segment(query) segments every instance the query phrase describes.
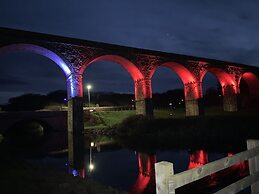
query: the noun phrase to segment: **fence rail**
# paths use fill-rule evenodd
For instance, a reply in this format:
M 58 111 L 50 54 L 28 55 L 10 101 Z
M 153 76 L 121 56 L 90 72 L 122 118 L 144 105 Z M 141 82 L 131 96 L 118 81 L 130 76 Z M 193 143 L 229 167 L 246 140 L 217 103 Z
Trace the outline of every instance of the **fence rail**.
M 259 172 L 257 172 L 259 169 L 259 140 L 247 140 L 247 146 L 248 150 L 228 157 L 223 158 L 219 160 L 212 162 L 200 167 L 189 170 L 176 174 L 174 174 L 173 163 L 163 161 L 155 164 L 156 180 L 156 190 L 157 194 L 174 194 L 176 189 L 190 183 L 227 168 L 241 162 L 245 160 L 249 160 L 249 166 L 250 176 L 244 178 L 228 186 L 217 192 L 217 194 L 228 193 L 236 193 L 242 190 L 251 185 L 252 194 L 259 193 Z

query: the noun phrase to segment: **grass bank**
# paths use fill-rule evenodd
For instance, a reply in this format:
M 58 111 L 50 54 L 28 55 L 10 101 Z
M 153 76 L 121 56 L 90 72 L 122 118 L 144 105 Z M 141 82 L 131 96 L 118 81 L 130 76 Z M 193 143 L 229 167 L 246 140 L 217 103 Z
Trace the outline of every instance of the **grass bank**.
M 98 112 L 94 112 L 90 114 L 90 119 L 84 123 L 85 129 L 91 129 L 106 128 L 110 128 L 115 125 L 122 122 L 125 119 L 136 114 L 134 110 L 131 111 L 116 111 Z
M 151 120 L 141 116 L 135 116 L 135 111 L 101 112 L 92 113 L 93 117 L 100 121 L 99 124 L 95 122 L 91 123 L 86 123 L 87 127 L 84 129 L 88 132 L 92 129 L 96 132 L 99 127 L 102 126 L 104 130 L 99 133 L 94 134 L 96 135 L 105 134 L 115 134 L 116 140 L 121 142 L 128 147 L 137 146 L 140 148 L 167 148 L 171 147 L 174 148 L 209 147 L 212 149 L 216 149 L 228 147 L 237 149 L 239 150 L 241 141 L 242 147 L 244 147 L 246 139 L 253 138 L 259 138 L 259 130 L 257 130 L 259 123 L 259 116 L 256 110 L 241 110 L 237 112 L 225 112 L 219 108 L 215 107 L 205 109 L 205 115 L 197 117 L 185 117 L 185 113 L 184 109 L 170 110 L 154 110 L 154 119 Z

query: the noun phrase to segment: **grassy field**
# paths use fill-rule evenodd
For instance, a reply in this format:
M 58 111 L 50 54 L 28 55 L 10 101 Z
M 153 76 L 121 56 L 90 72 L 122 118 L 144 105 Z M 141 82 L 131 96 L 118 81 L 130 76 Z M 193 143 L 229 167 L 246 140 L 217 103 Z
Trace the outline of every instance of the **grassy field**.
M 185 116 L 185 110 L 182 108 L 181 110 L 180 108 L 175 110 L 163 109 L 155 109 L 154 112 L 154 118 L 184 118 Z
M 90 129 L 105 128 L 109 128 L 117 124 L 122 122 L 125 119 L 136 114 L 134 110 L 131 111 L 115 111 L 99 112 L 95 112 L 91 113 L 91 118 L 89 121 L 85 122 L 85 129 Z
M 130 110 L 126 111 L 115 111 L 99 112 L 95 112 L 91 113 L 91 117 L 90 120 L 89 120 L 84 123 L 85 129 L 100 129 L 111 128 L 116 125 L 120 124 L 121 122 L 127 118 L 135 115 L 135 110 Z M 257 110 L 242 110 L 235 112 L 226 112 L 221 109 L 223 108 L 217 107 L 210 107 L 203 110 L 205 111 L 204 115 L 203 115 L 199 117 L 205 118 L 203 117 L 224 116 L 246 116 L 250 115 L 253 116 L 257 115 L 259 119 L 259 114 Z M 181 119 L 186 118 L 185 115 L 185 110 L 184 108 L 180 108 L 175 110 L 163 109 L 155 109 L 154 112 L 154 118 L 157 119 Z

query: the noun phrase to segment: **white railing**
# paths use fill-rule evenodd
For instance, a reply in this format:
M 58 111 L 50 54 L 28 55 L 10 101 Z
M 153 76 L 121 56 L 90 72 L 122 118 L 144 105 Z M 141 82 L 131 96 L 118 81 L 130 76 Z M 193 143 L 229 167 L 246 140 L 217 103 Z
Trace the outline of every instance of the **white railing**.
M 246 188 L 251 185 L 251 190 L 253 194 L 259 193 L 259 140 L 247 140 L 247 149 L 249 150 L 227 157 L 223 158 L 219 160 L 206 164 L 206 165 L 189 170 L 176 174 L 174 174 L 173 163 L 163 161 L 155 164 L 156 184 L 156 194 L 175 194 L 176 189 L 190 183 L 222 170 L 246 160 L 249 160 L 249 167 L 250 175 L 220 190 L 215 194 L 232 193 L 236 193 Z

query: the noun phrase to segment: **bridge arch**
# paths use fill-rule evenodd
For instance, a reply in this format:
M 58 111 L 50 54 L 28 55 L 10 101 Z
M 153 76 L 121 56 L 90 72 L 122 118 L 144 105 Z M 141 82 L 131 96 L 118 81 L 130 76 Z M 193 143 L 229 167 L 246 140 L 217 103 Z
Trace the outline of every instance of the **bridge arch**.
M 126 58 L 119 55 L 114 54 L 111 54 L 107 55 L 102 55 L 97 57 L 88 63 L 84 64 L 80 70 L 80 74 L 83 74 L 86 68 L 86 67 L 95 62 L 100 61 L 108 61 L 113 62 L 122 66 L 131 76 L 133 80 L 143 79 L 144 78 L 142 74 L 135 64 L 134 64 L 129 60 Z
M 46 122 L 46 121 L 38 119 L 31 118 L 31 119 L 29 118 L 24 119 L 18 120 L 13 123 L 6 129 L 5 133 L 6 133 L 10 130 L 17 128 L 21 126 L 33 123 L 36 123 L 40 125 L 46 130 L 50 130 L 52 129 L 51 125 Z
M 185 104 L 185 110 L 186 116 L 193 116 L 198 115 L 201 113 L 199 109 L 199 99 L 201 98 L 200 93 L 200 85 L 193 74 L 182 64 L 173 61 L 170 61 L 163 63 L 155 68 L 151 73 L 151 78 L 160 65 L 160 67 L 165 67 L 176 73 L 182 82 L 184 90 Z
M 174 62 L 164 62 L 166 63 L 162 63 L 160 66 L 169 68 L 171 70 L 177 74 L 180 78 L 184 85 L 185 84 L 189 82 L 194 82 L 195 80 L 195 79 L 191 72 L 185 67 L 184 66 L 184 65 Z M 150 77 L 152 77 L 158 67 L 157 65 L 157 68 L 153 69 L 150 74 Z
M 243 75 L 239 77 L 238 82 L 238 87 L 240 87 L 240 85 L 242 78 L 247 84 L 250 92 L 251 91 L 256 91 L 254 90 L 258 89 L 259 79 L 254 73 L 250 72 L 246 72 L 242 74 Z
M 0 48 L 0 55 L 7 54 L 15 52 L 29 52 L 37 54 L 44 56 L 48 58 L 57 64 L 62 70 L 65 74 L 67 76 L 68 76 L 72 73 L 71 68 L 68 63 L 57 54 L 50 50 L 44 47 L 33 44 L 28 44 L 19 43 L 15 44 L 11 44 L 1 47 Z
M 222 88 L 222 93 L 224 96 L 224 88 L 229 86 L 233 86 L 231 88 L 232 92 L 237 93 L 235 81 L 229 74 L 222 69 L 214 67 L 209 67 L 206 72 L 205 71 L 201 77 L 201 82 L 202 82 L 205 75 L 209 72 L 216 77 L 220 84 Z
M 241 108 L 258 107 L 259 107 L 258 99 L 259 95 L 259 79 L 254 73 L 250 72 L 245 72 L 239 77 L 238 81 L 239 97 L 239 104 Z
M 106 55 L 102 55 L 95 58 L 89 62 L 84 64 L 80 70 L 80 74 L 83 74 L 88 66 L 96 62 L 101 61 L 106 61 L 114 63 L 119 65 L 125 70 L 128 72 L 133 81 L 132 83 L 134 84 L 135 100 L 136 113 L 139 114 L 143 114 L 145 115 L 149 112 L 144 109 L 143 108 L 143 103 L 139 103 L 141 100 L 141 102 L 145 101 L 145 99 L 151 97 L 148 95 L 152 92 L 146 89 L 148 85 L 145 81 L 145 77 L 144 76 L 138 67 L 131 61 L 125 57 L 117 54 L 104 54 Z
M 26 119 L 18 120 L 14 123 L 13 123 L 4 131 L 3 135 L 8 139 L 15 144 L 29 145 L 29 144 L 33 143 L 33 145 L 36 144 L 40 143 L 47 137 L 47 133 L 53 130 L 50 124 L 45 121 L 37 119 L 31 119 Z
M 236 95 L 238 92 L 237 88 L 238 88 L 236 83 L 233 77 L 227 73 L 227 72 L 220 68 L 216 67 L 208 67 L 207 71 L 206 71 L 202 74 L 200 79 L 202 84 L 204 76 L 208 73 L 208 72 L 215 76 L 219 82 L 221 86 L 222 91 L 223 105 L 223 110 L 226 111 L 230 112 L 237 111 L 237 100 Z

